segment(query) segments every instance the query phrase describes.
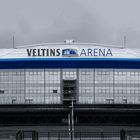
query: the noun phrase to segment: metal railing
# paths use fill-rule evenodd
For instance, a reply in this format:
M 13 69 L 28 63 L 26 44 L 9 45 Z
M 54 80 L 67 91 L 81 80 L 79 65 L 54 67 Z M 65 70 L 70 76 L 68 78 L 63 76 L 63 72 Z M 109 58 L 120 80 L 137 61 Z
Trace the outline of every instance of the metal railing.
M 43 131 L 44 132 L 32 131 L 21 131 L 19 130 L 18 132 L 14 132 L 14 134 L 11 130 L 10 132 L 6 131 L 0 131 L 0 140 L 71 140 L 70 133 L 69 131 L 51 131 L 47 132 Z M 117 132 L 118 131 L 107 132 L 103 132 L 99 131 L 95 132 L 86 132 L 86 130 L 84 131 L 80 131 L 82 132 L 76 131 L 74 133 L 74 140 L 139 140 L 140 138 L 140 131 L 129 131 L 121 130 Z

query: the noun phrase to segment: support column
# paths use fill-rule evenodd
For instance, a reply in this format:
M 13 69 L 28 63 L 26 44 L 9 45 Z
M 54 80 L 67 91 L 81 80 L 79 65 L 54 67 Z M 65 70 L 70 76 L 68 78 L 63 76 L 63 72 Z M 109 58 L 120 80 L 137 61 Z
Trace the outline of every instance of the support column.
M 18 131 L 16 135 L 16 140 L 22 140 L 23 136 L 23 135 L 22 131 Z
M 126 140 L 126 131 L 125 130 L 121 130 L 120 133 L 120 140 Z
M 32 133 L 32 140 L 38 140 L 38 132 L 34 131 Z
M 72 98 L 72 102 L 70 107 L 71 112 L 70 115 L 70 134 L 71 140 L 74 140 L 74 105 L 73 101 L 74 102 Z

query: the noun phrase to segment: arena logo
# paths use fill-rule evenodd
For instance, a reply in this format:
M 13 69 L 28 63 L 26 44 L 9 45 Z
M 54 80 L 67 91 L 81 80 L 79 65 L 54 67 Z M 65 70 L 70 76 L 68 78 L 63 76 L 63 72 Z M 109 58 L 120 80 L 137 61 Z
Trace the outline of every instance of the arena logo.
M 78 51 L 77 49 L 63 49 L 62 52 L 62 56 L 67 57 L 76 57 L 81 56 L 81 57 L 85 56 L 84 57 L 88 56 L 91 57 L 89 56 L 100 57 L 106 57 L 113 56 L 113 54 L 111 50 L 112 49 L 102 48 L 103 49 L 99 48 L 92 48 L 94 49 L 89 48 L 87 49 L 82 49 Z
M 65 57 L 75 57 L 80 56 L 78 54 L 78 50 L 76 49 L 72 49 L 68 48 L 70 49 L 62 49 L 62 56 Z
M 43 57 L 41 56 L 46 57 L 44 56 L 49 57 L 57 57 L 61 56 L 61 53 L 63 57 L 77 57 L 78 55 L 78 50 L 76 49 L 61 49 L 63 50 L 59 49 L 27 49 L 27 55 L 30 57 Z
M 35 56 L 39 57 L 43 57 L 42 56 L 44 57 L 49 56 L 60 56 L 61 52 L 60 53 L 60 49 L 27 49 L 27 55 L 30 57 L 37 57 Z
M 87 49 L 82 49 L 80 53 L 80 56 L 88 56 L 101 57 L 106 57 L 113 56 L 113 54 L 111 50 L 112 49 L 107 48 L 109 49 L 105 48 L 92 48 L 94 49 L 89 48 Z
M 82 48 L 76 49 L 70 48 L 64 49 L 60 48 L 50 49 L 49 48 L 45 49 L 41 48 L 43 49 L 27 49 L 27 53 L 28 57 L 108 57 L 113 56 L 113 54 L 111 50 L 112 49 L 107 48 L 109 49 L 105 48 L 88 48 L 80 49 Z

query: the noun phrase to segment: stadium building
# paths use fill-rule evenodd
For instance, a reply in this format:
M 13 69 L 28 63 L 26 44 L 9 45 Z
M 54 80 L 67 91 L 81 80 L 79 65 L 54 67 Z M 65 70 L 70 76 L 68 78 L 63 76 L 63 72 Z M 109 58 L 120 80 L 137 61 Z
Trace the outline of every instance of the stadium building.
M 53 43 L 24 46 L 11 49 L 0 49 L 0 140 L 80 140 L 140 140 L 140 49 L 131 49 L 112 46 L 107 46 L 100 44 L 76 43 L 72 41 L 65 41 L 65 43 Z

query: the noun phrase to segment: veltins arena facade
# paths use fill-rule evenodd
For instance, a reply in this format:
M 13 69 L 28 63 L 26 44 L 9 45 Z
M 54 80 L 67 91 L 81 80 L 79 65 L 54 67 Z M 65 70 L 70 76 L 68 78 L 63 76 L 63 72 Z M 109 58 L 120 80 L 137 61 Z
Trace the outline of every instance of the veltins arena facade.
M 0 49 L 0 126 L 0 140 L 62 140 L 74 139 L 77 140 L 114 140 L 139 139 L 140 111 L 140 49 L 131 49 L 93 44 L 87 44 L 68 42 L 67 41 L 63 44 L 44 44 L 20 47 L 12 49 Z

